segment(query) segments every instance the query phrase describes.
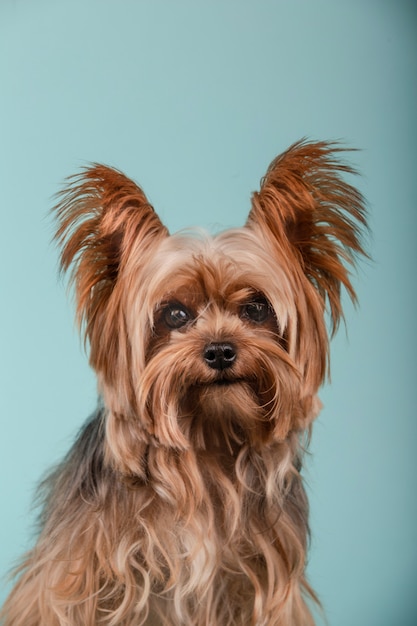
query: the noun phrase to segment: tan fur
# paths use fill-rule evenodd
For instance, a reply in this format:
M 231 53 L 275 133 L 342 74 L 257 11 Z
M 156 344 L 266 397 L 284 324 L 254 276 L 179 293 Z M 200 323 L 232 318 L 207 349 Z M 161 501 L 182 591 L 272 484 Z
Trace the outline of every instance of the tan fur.
M 272 163 L 253 202 L 246 226 L 212 236 L 195 233 L 169 235 L 141 190 L 121 173 L 97 164 L 71 180 L 57 207 L 58 240 L 62 248 L 62 269 L 71 269 L 76 291 L 78 317 L 90 349 L 90 361 L 97 374 L 104 405 L 83 429 L 68 456 L 43 485 L 44 503 L 38 542 L 21 564 L 20 576 L 2 612 L 4 626 L 141 626 L 308 626 L 314 623 L 306 598 L 317 600 L 305 577 L 308 536 L 308 507 L 300 473 L 304 444 L 321 405 L 316 394 L 327 372 L 328 340 L 324 316 L 327 300 L 334 330 L 342 314 L 340 297 L 341 285 L 355 299 L 347 268 L 362 251 L 360 232 L 365 225 L 363 197 L 340 176 L 354 170 L 338 161 L 339 145 L 303 141 L 296 144 Z M 213 343 L 233 349 L 233 364 L 211 367 L 206 351 Z M 189 317 L 185 324 L 173 329 L 166 310 L 178 302 Z M 259 301 L 270 306 L 260 322 L 248 314 Z

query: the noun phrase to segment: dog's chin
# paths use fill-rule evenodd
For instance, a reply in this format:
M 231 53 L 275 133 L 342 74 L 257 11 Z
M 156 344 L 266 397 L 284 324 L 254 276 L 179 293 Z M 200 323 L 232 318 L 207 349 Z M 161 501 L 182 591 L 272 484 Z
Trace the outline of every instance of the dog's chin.
M 246 431 L 250 431 L 259 426 L 259 422 L 265 420 L 264 411 L 250 381 L 243 379 L 232 379 L 224 377 L 220 377 L 211 383 L 200 384 L 194 388 L 200 413 L 209 428 L 215 428 L 219 426 L 222 430 L 226 423 L 233 423 Z

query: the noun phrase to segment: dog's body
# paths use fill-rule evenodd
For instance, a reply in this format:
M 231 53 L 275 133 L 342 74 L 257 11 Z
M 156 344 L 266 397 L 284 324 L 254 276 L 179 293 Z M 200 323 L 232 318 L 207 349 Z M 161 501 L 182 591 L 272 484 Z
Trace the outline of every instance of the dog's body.
M 90 346 L 90 361 L 97 373 L 103 404 L 82 430 L 69 455 L 43 484 L 44 502 L 39 540 L 21 566 L 21 575 L 3 610 L 4 626 L 139 626 L 143 624 L 178 626 L 307 626 L 314 623 L 305 596 L 316 599 L 304 575 L 308 534 L 308 506 L 300 475 L 304 438 L 320 408 L 317 392 L 327 372 L 328 342 L 324 314 L 327 300 L 334 330 L 341 315 L 340 286 L 355 297 L 344 262 L 353 263 L 355 254 L 361 253 L 360 228 L 365 225 L 363 198 L 339 173 L 354 171 L 336 159 L 340 148 L 333 144 L 299 142 L 272 163 L 253 202 L 246 227 L 211 236 L 169 235 L 138 186 L 115 170 L 97 164 L 72 181 L 57 207 L 63 270 L 73 267 L 79 318 Z

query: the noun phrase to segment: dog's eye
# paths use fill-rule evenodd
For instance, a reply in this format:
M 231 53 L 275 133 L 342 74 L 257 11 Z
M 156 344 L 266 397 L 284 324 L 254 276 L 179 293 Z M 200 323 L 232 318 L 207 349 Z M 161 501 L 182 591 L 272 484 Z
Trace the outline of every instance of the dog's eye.
M 249 302 L 242 306 L 241 311 L 241 317 L 248 319 L 251 321 L 259 324 L 265 322 L 269 318 L 271 311 L 270 306 L 266 299 L 262 297 L 261 297 Z
M 179 329 L 185 326 L 192 318 L 192 317 L 188 310 L 182 305 L 177 303 L 173 303 L 166 306 L 163 310 L 162 314 L 162 318 L 167 327 L 171 329 Z

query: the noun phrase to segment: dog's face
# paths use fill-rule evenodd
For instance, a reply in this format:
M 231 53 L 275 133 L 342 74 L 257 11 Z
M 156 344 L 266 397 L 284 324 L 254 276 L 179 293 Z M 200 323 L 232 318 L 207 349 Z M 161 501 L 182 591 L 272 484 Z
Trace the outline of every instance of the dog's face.
M 326 144 L 298 143 L 271 164 L 259 193 L 255 194 L 247 223 L 242 229 L 225 231 L 214 237 L 196 233 L 169 235 L 139 187 L 120 173 L 102 166 L 93 166 L 66 191 L 58 207 L 60 226 L 57 235 L 63 246 L 62 265 L 65 270 L 73 262 L 73 278 L 76 284 L 79 316 L 90 344 L 90 360 L 97 373 L 109 415 L 107 424 L 111 453 L 124 472 L 138 474 L 142 447 L 153 441 L 156 445 L 177 449 L 240 446 L 244 441 L 255 448 L 285 439 L 290 431 L 306 429 L 318 411 L 317 391 L 325 375 L 329 345 L 323 313 L 327 299 L 335 328 L 341 315 L 340 288 L 343 284 L 353 298 L 354 294 L 343 261 L 353 262 L 353 254 L 362 251 L 359 241 L 359 227 L 365 220 L 361 195 L 337 174 L 350 169 L 333 159 L 337 149 Z
M 248 229 L 224 232 L 215 238 L 182 236 L 167 237 L 158 244 L 143 272 L 139 269 L 135 278 L 135 264 L 130 268 L 132 289 L 128 293 L 125 308 L 127 312 L 127 332 L 134 345 L 143 344 L 143 349 L 132 352 L 135 392 L 140 404 L 139 413 L 147 416 L 156 437 L 165 445 L 187 447 L 192 438 L 194 447 L 208 445 L 207 438 L 223 437 L 240 438 L 243 432 L 254 443 L 260 443 L 271 437 L 284 437 L 294 417 L 301 417 L 298 406 L 303 386 L 301 373 L 294 360 L 294 347 L 290 345 L 297 317 L 297 309 L 289 278 L 271 252 L 261 247 L 258 236 Z

